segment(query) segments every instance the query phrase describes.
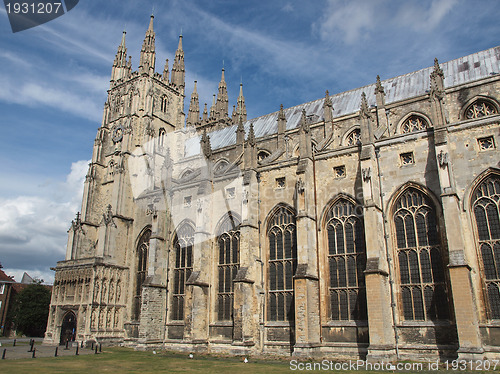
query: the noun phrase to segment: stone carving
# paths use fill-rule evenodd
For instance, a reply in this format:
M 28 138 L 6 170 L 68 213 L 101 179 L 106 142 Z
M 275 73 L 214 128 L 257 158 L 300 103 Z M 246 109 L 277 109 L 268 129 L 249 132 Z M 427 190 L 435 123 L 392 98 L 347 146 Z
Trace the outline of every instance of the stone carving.
M 364 181 L 369 181 L 367 180 L 371 179 L 371 168 L 369 167 L 362 169 L 362 176 Z
M 447 152 L 443 152 L 443 150 L 441 150 L 439 154 L 437 156 L 438 162 L 440 167 L 443 168 L 447 166 L 449 161 L 448 153 Z

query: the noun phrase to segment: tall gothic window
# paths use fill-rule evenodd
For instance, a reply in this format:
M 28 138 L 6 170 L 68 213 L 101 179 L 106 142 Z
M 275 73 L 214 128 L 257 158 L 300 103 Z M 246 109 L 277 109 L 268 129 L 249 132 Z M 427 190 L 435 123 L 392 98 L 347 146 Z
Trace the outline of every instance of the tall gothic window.
M 190 224 L 184 223 L 177 231 L 174 241 L 175 262 L 173 271 L 174 281 L 172 296 L 172 305 L 171 320 L 184 320 L 185 283 L 191 274 L 192 270 L 192 262 L 194 239 L 194 229 Z
M 141 303 L 142 287 L 146 277 L 147 273 L 148 259 L 149 243 L 151 234 L 151 230 L 149 228 L 144 231 L 139 239 L 137 246 L 137 264 L 136 281 L 136 285 L 134 297 L 134 304 L 132 314 L 132 319 L 136 321 L 139 317 L 141 309 Z
M 229 213 L 225 218 L 219 229 L 219 233 L 217 239 L 217 244 L 219 253 L 218 270 L 217 314 L 217 319 L 223 321 L 232 320 L 233 300 L 234 290 L 233 281 L 236 276 L 239 266 L 239 240 L 240 236 L 239 227 L 239 222 Z
M 489 176 L 474 190 L 472 204 L 475 220 L 479 252 L 481 259 L 483 270 L 483 279 L 485 287 L 488 313 L 490 319 L 500 319 L 500 212 L 500 175 L 494 174 Z
M 364 271 L 366 267 L 366 259 L 364 233 L 362 218 L 359 214 L 363 209 L 359 206 L 355 206 L 352 202 L 342 198 L 331 206 L 327 214 L 326 228 L 328 248 L 329 280 L 330 316 L 331 320 L 366 320 L 367 316 Z
M 497 113 L 497 110 L 493 104 L 485 100 L 476 100 L 467 108 L 465 112 L 465 118 L 470 119 L 480 118 L 486 116 L 492 115 Z
M 405 120 L 401 127 L 401 132 L 404 133 L 408 133 L 417 131 L 425 129 L 428 127 L 427 121 L 420 116 L 415 115 L 411 115 L 408 119 Z
M 346 145 L 349 146 L 353 146 L 359 144 L 360 140 L 360 129 L 358 128 L 359 129 L 355 129 L 349 133 L 349 134 L 346 138 Z
M 434 205 L 428 196 L 414 188 L 408 188 L 397 200 L 394 215 L 397 245 L 397 257 L 399 265 L 400 286 L 403 314 L 404 320 L 432 320 L 449 318 L 449 311 L 447 291 L 445 279 L 443 252 L 437 226 L 436 211 Z
M 297 265 L 297 250 L 296 227 L 296 221 L 294 212 L 285 207 L 279 207 L 269 222 L 267 235 L 269 242 L 269 313 L 268 319 L 271 321 L 293 321 L 294 317 L 294 304 L 293 277 L 295 273 Z

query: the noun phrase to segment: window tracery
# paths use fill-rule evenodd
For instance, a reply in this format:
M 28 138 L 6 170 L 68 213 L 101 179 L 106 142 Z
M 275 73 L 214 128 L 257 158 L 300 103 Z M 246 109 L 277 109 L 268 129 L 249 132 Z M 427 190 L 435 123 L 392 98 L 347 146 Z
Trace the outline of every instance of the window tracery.
M 465 114 L 466 119 L 474 119 L 483 117 L 495 114 L 497 114 L 497 110 L 493 104 L 485 100 L 476 100 L 466 109 Z
M 500 319 L 500 212 L 500 175 L 491 175 L 478 185 L 473 194 L 472 204 L 475 220 L 475 225 L 478 243 L 479 255 L 483 269 L 483 279 L 485 290 L 489 318 L 494 319 Z
M 172 301 L 171 320 L 184 320 L 185 284 L 192 272 L 192 262 L 194 239 L 194 229 L 189 223 L 184 223 L 177 231 L 174 241 L 174 251 L 175 257 L 173 273 L 174 280 L 172 296 Z
M 351 146 L 358 145 L 360 142 L 360 129 L 354 129 L 354 130 L 350 132 L 348 136 L 346 138 L 346 144 L 347 146 Z
M 136 287 L 134 297 L 134 306 L 132 314 L 132 320 L 138 320 L 140 313 L 141 309 L 142 289 L 147 273 L 148 256 L 150 236 L 151 236 L 151 229 L 146 229 L 141 236 L 138 242 L 137 247 L 137 262 L 136 283 Z
M 366 267 L 366 256 L 363 224 L 362 219 L 356 212 L 356 206 L 346 199 L 340 199 L 330 208 L 327 214 L 326 230 L 327 236 L 328 254 L 329 276 L 330 318 L 334 320 L 366 320 L 367 316 L 364 271 Z
M 280 207 L 274 214 L 269 223 L 268 235 L 269 247 L 268 277 L 269 281 L 269 312 L 268 319 L 271 321 L 292 321 L 294 318 L 294 304 L 293 277 L 295 273 L 297 265 L 297 247 L 295 214 L 289 209 L 285 207 Z
M 443 253 L 437 227 L 436 210 L 431 200 L 422 192 L 414 188 L 409 188 L 398 198 L 394 215 L 397 247 L 397 257 L 399 265 L 400 289 L 404 320 L 432 320 L 449 318 L 449 312 L 447 290 L 445 278 Z
M 404 133 L 409 133 L 417 131 L 427 129 L 428 125 L 426 120 L 420 116 L 415 115 L 411 115 L 410 117 L 405 120 L 401 127 L 401 132 Z

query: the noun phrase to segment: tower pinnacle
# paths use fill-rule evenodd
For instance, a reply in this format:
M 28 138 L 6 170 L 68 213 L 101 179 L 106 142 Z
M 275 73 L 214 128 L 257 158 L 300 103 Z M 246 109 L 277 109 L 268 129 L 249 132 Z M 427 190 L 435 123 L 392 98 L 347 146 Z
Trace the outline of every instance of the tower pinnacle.
M 149 26 L 146 32 L 145 38 L 142 46 L 140 58 L 139 71 L 142 74 L 147 73 L 145 74 L 153 75 L 155 71 L 155 33 L 153 27 L 153 22 L 155 16 L 151 15 Z
M 182 45 L 182 35 L 180 35 L 179 38 L 178 48 L 177 48 L 173 65 L 171 76 L 171 83 L 178 87 L 184 94 L 185 80 L 185 72 L 184 57 L 184 53 Z

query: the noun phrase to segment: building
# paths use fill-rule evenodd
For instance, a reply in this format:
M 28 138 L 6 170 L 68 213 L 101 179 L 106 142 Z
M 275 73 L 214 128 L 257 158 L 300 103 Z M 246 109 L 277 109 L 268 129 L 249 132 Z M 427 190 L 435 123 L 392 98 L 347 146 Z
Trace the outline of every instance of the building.
M 201 110 L 195 84 L 187 115 L 183 113 L 185 90 L 184 56 L 181 36 L 171 72 L 166 62 L 162 75 L 155 71 L 155 36 L 152 16 L 135 72 L 126 56 L 125 33 L 113 64 L 110 88 L 85 184 L 82 209 L 69 229 L 66 259 L 57 263 L 46 344 L 58 344 L 66 332 L 76 327 L 76 339 L 128 344 L 142 349 L 159 348 L 239 354 L 268 354 L 379 359 L 454 357 L 478 359 L 500 357 L 500 159 L 499 154 L 500 46 L 490 49 L 431 67 L 352 90 L 286 109 L 248 121 L 242 87 L 231 115 L 224 71 L 212 105 Z

